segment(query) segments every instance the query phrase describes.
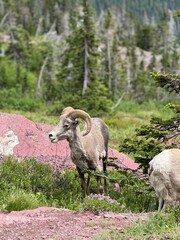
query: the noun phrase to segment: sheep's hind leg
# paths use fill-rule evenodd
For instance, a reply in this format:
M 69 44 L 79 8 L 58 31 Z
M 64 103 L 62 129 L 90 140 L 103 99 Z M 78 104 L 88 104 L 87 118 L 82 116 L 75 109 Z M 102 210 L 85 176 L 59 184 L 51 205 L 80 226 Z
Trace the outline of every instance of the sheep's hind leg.
M 162 197 L 159 197 L 159 201 L 158 212 L 159 212 L 163 209 L 165 208 L 164 201 Z
M 96 179 L 97 179 L 98 191 L 101 195 L 102 193 L 103 195 L 104 191 L 101 180 L 101 176 L 97 176 Z M 102 169 L 101 165 L 98 165 L 97 168 L 98 171 L 101 172 L 102 172 L 103 169 Z
M 99 193 L 102 194 L 104 193 L 102 184 L 101 179 L 101 177 L 97 176 L 97 180 L 98 188 Z
M 83 197 L 84 198 L 85 198 L 87 193 L 86 188 L 86 183 L 84 174 L 80 168 L 76 167 L 80 178 L 82 191 Z

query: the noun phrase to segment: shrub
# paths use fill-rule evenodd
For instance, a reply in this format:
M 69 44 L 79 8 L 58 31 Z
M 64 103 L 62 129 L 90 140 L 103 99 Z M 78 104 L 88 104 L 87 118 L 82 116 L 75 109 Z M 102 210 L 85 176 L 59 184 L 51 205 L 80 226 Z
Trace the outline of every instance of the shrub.
M 114 170 L 108 172 L 108 176 L 110 180 L 108 182 L 109 195 L 112 199 L 116 199 L 119 202 L 121 206 L 126 206 L 121 210 L 125 211 L 140 212 L 154 211 L 157 207 L 157 202 L 156 197 L 154 192 L 149 186 L 146 181 L 142 180 L 141 181 L 135 173 L 127 171 Z M 114 182 L 116 182 L 120 184 L 120 189 L 118 192 L 109 185 Z M 113 180 L 116 179 L 118 180 Z
M 108 176 L 109 180 L 107 181 L 108 185 L 108 196 L 97 194 L 97 185 L 94 178 L 91 178 L 90 192 L 94 194 L 89 195 L 91 196 L 85 198 L 82 204 L 82 210 L 89 210 L 95 212 L 104 211 L 127 212 L 143 212 L 154 211 L 157 207 L 157 200 L 154 192 L 145 181 L 137 179 L 139 178 L 134 173 L 116 170 L 111 170 L 113 171 L 108 171 Z M 112 183 L 119 183 L 120 187 L 118 191 L 112 187 Z
M 51 103 L 48 107 L 47 113 L 48 115 L 52 115 L 59 116 L 61 113 L 64 107 L 64 104 L 60 101 L 54 101 L 52 105 Z
M 7 197 L 5 204 L 5 210 L 12 211 L 18 211 L 28 209 L 33 209 L 38 207 L 41 206 L 42 203 L 40 202 L 34 194 L 25 192 L 26 191 L 20 190 L 17 190 L 10 192 L 8 196 Z
M 11 109 L 27 111 L 34 111 L 40 107 L 40 102 L 33 98 L 35 97 L 30 95 L 31 94 L 26 94 L 22 93 L 19 89 L 13 88 L 9 88 L 11 89 L 0 89 L 0 108 Z
M 81 189 L 79 176 L 76 170 L 71 170 L 73 171 L 67 171 L 64 173 L 57 173 L 55 177 L 56 178 L 55 182 L 53 196 L 52 194 L 53 199 L 55 199 L 59 207 L 69 208 L 70 209 L 74 210 L 78 210 L 81 208 L 81 204 L 82 194 Z
M 120 204 L 120 203 L 113 199 L 108 196 L 103 195 L 99 194 L 91 194 L 91 195 L 85 198 L 83 203 L 82 206 L 83 210 L 86 210 L 91 211 L 96 213 L 102 211 L 109 211 L 122 212 L 125 207 L 125 206 Z
M 150 190 L 144 181 L 140 181 L 133 174 L 115 170 L 108 172 L 108 196 L 100 195 L 96 194 L 98 193 L 96 178 L 92 173 L 90 188 L 91 195 L 82 202 L 82 195 L 79 176 L 76 170 L 68 171 L 63 173 L 55 172 L 49 166 L 41 164 L 32 159 L 19 162 L 10 158 L 8 158 L 1 163 L 0 168 L 0 208 L 2 209 L 13 201 L 20 205 L 25 192 L 26 193 L 35 197 L 38 206 L 43 205 L 67 208 L 74 210 L 91 210 L 95 212 L 98 211 L 112 211 L 125 212 L 130 211 L 134 212 L 145 211 L 151 211 L 156 209 L 156 198 L 154 192 Z M 110 186 L 114 182 L 120 183 L 121 179 L 125 181 L 125 185 L 118 192 Z M 33 202 L 34 197 L 31 201 Z M 112 179 L 117 179 L 116 181 Z
M 29 96 L 25 97 L 24 97 L 18 100 L 17 103 L 16 109 L 19 110 L 26 111 L 30 111 L 32 112 L 36 110 L 41 106 L 39 105 L 41 105 L 39 100 L 38 102 L 36 98 L 35 100 L 33 96 L 33 98 Z
M 37 193 L 38 192 L 42 192 L 48 197 L 50 197 L 52 193 L 53 189 L 54 180 L 53 175 L 53 171 L 50 166 L 44 165 L 39 163 L 35 160 L 33 159 L 29 160 L 25 160 L 20 162 L 17 160 L 10 158 L 8 158 L 2 162 L 0 169 L 0 181 L 1 189 L 4 190 L 11 189 L 12 187 L 18 189 L 23 189 L 29 192 Z
M 31 194 L 31 193 L 35 194 L 38 199 L 50 206 L 63 207 L 73 209 L 79 209 L 81 200 L 81 190 L 80 186 L 79 177 L 75 171 L 68 171 L 64 173 L 54 172 L 51 167 L 40 163 L 33 159 L 19 162 L 17 160 L 10 158 L 6 158 L 0 166 L 0 185 L 2 192 L 0 192 L 0 201 L 3 206 L 3 199 L 8 198 L 9 192 L 13 192 L 16 188 L 17 189 L 24 191 Z

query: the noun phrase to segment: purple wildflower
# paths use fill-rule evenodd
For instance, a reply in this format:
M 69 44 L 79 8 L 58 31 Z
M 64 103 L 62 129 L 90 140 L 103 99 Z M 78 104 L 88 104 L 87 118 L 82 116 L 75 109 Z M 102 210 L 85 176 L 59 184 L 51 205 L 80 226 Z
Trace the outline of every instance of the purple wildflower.
M 98 197 L 98 199 L 99 201 L 104 200 L 102 197 Z
M 104 194 L 100 195 L 102 194 L 93 194 L 91 193 L 89 197 L 94 198 L 96 198 L 100 201 L 104 200 L 111 204 L 115 204 L 119 205 L 121 203 L 119 203 L 115 200 L 110 197 L 111 196 L 105 196 Z

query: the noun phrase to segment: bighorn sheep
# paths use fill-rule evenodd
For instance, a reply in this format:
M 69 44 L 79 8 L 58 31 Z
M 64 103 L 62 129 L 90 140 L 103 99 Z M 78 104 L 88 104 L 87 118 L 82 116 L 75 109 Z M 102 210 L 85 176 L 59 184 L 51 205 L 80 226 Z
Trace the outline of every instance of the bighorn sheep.
M 150 185 L 153 187 L 159 200 L 159 202 L 158 211 L 165 210 L 166 207 L 174 207 L 179 204 L 180 198 L 180 149 L 174 149 L 176 148 L 172 149 L 168 149 L 163 151 L 157 155 L 150 161 L 148 170 L 149 176 Z
M 74 109 L 71 107 L 66 107 L 62 112 L 60 117 L 60 121 L 58 125 L 49 133 L 49 137 L 52 143 L 56 143 L 61 140 L 66 139 L 69 143 L 71 151 L 71 159 L 75 164 L 81 180 L 81 187 L 83 191 L 83 196 L 85 197 L 89 190 L 90 174 L 88 174 L 87 184 L 85 179 L 84 172 L 86 170 L 91 170 L 106 171 L 106 161 L 108 153 L 108 143 L 109 137 L 108 128 L 106 124 L 102 120 L 98 118 L 91 118 L 88 113 L 82 110 L 78 109 Z M 84 120 L 86 124 L 86 128 L 81 132 L 79 127 L 80 121 L 77 119 L 80 118 Z M 98 189 L 100 193 L 103 193 L 103 188 L 101 182 L 101 177 L 97 176 Z M 106 192 L 106 180 L 104 177 L 104 192 Z

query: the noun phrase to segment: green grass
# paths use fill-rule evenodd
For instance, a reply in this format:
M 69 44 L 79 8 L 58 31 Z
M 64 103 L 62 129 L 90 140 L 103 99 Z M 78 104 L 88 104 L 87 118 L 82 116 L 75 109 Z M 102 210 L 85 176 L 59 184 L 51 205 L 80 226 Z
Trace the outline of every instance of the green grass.
M 95 227 L 97 224 L 97 222 L 93 220 L 88 220 L 90 221 L 86 221 L 85 224 L 87 227 Z
M 179 208 L 174 209 L 176 210 L 169 210 L 169 212 L 165 214 L 160 214 L 158 213 L 153 215 L 150 219 L 145 221 L 139 220 L 134 224 L 124 230 L 123 234 L 115 230 L 112 230 L 100 233 L 96 240 L 111 240 L 109 239 L 118 240 L 124 240 L 128 239 L 139 240 L 152 240 L 156 239 L 158 240 L 167 239 L 176 240 L 180 239 L 180 231 L 179 212 L 180 212 Z
M 18 211 L 28 209 L 34 209 L 38 207 L 43 205 L 43 204 L 38 198 L 35 194 L 30 193 L 23 191 L 25 190 L 20 190 L 16 189 L 16 190 L 10 192 L 9 195 L 6 196 L 6 200 L 4 200 L 4 209 L 8 211 Z
M 46 110 L 42 109 L 36 112 L 27 112 L 16 110 L 4 109 L 0 109 L 0 112 L 8 113 L 13 114 L 23 115 L 24 116 L 32 121 L 42 123 L 50 124 L 54 125 L 58 123 L 59 119 L 58 116 L 51 116 L 47 115 Z
M 114 149 L 119 150 L 119 146 L 124 139 L 128 137 L 134 137 L 135 129 L 138 128 L 147 122 L 147 121 L 133 117 L 131 117 L 123 116 L 118 118 L 116 117 L 111 117 L 107 119 L 104 119 L 106 123 L 109 127 L 110 137 L 110 141 L 109 146 Z
M 145 102 L 141 104 L 138 104 L 134 102 L 127 101 L 125 102 L 126 101 L 122 102 L 116 110 L 115 114 L 117 117 L 120 116 L 134 117 L 146 120 L 150 120 L 153 117 L 159 117 L 168 118 L 173 116 L 174 114 L 172 110 L 166 107 L 166 105 L 169 103 L 155 102 L 157 101 L 151 102 Z

